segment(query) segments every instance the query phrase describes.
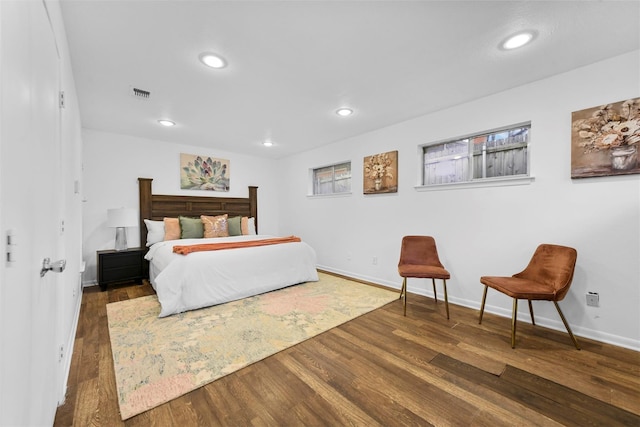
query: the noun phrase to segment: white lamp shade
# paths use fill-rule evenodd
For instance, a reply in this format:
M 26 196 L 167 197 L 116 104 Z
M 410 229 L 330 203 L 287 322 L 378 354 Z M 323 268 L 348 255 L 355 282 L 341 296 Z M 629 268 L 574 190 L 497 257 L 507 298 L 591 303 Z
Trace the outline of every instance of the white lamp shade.
M 130 227 L 138 225 L 138 218 L 137 213 L 135 209 L 127 208 L 119 208 L 117 209 L 108 209 L 108 219 L 107 223 L 109 227 Z

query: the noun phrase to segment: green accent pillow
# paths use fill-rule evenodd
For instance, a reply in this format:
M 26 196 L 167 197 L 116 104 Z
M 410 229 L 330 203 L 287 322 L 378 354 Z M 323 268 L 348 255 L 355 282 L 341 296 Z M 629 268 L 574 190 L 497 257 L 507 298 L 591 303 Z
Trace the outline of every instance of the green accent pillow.
M 192 218 L 180 216 L 179 219 L 181 231 L 181 239 L 196 238 L 203 238 L 204 234 L 204 229 L 203 224 L 200 218 Z
M 227 219 L 228 225 L 228 230 L 229 236 L 235 236 L 242 235 L 241 226 L 241 216 L 235 216 L 237 217 L 232 217 Z

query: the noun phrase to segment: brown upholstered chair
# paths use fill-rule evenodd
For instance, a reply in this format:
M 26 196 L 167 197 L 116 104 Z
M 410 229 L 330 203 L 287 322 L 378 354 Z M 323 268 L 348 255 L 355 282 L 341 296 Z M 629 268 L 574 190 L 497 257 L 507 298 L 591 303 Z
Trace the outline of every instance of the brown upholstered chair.
M 437 305 L 437 296 L 436 292 L 435 279 L 442 279 L 444 286 L 444 294 L 447 319 L 449 319 L 449 312 L 446 279 L 450 278 L 449 272 L 444 268 L 439 259 L 434 238 L 430 236 L 404 236 L 402 240 L 401 252 L 398 267 L 399 274 L 403 279 L 402 287 L 400 293 L 400 299 L 404 298 L 404 314 L 406 317 L 407 287 L 407 278 L 431 278 L 433 286 L 434 298 Z
M 533 326 L 535 323 L 531 300 L 538 300 L 553 301 L 556 308 L 576 348 L 580 350 L 578 343 L 569 326 L 557 302 L 562 300 L 568 292 L 572 281 L 577 257 L 577 251 L 569 247 L 547 244 L 539 245 L 525 270 L 510 277 L 503 277 L 485 276 L 481 277 L 480 282 L 485 285 L 479 319 L 481 324 L 485 305 L 487 290 L 490 287 L 513 298 L 511 341 L 512 348 L 515 348 L 515 341 L 517 314 L 517 303 L 520 298 L 528 300 L 529 309 Z

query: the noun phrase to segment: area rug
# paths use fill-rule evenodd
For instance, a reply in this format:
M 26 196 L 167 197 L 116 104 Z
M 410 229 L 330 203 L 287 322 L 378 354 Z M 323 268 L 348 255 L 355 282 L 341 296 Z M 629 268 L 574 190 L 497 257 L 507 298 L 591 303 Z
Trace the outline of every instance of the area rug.
M 107 314 L 121 417 L 124 420 L 178 397 L 186 393 L 321 333 L 397 299 L 398 293 L 321 273 L 320 281 L 306 283 L 233 302 L 158 319 L 160 308 L 156 295 L 108 304 Z

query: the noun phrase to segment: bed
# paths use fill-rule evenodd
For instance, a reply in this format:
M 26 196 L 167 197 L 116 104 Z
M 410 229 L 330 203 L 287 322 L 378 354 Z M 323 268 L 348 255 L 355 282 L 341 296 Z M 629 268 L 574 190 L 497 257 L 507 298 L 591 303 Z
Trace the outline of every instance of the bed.
M 257 187 L 249 186 L 248 197 L 222 197 L 159 195 L 152 194 L 152 178 L 139 178 L 139 186 L 141 245 L 147 242 L 148 229 L 145 220 L 161 221 L 165 218 L 187 217 L 198 218 L 202 215 L 215 216 L 226 214 L 230 217 L 241 217 L 254 218 L 255 227 L 250 234 L 226 237 L 168 240 L 155 243 L 150 246 L 145 256 L 149 263 L 149 279 L 158 296 L 161 307 L 160 317 L 240 299 L 304 282 L 318 280 L 315 251 L 305 242 L 299 241 L 261 246 L 240 247 L 231 249 L 197 251 L 186 255 L 174 253 L 174 246 L 189 247 L 193 245 L 228 243 L 237 246 L 256 244 L 275 237 L 258 233 Z

